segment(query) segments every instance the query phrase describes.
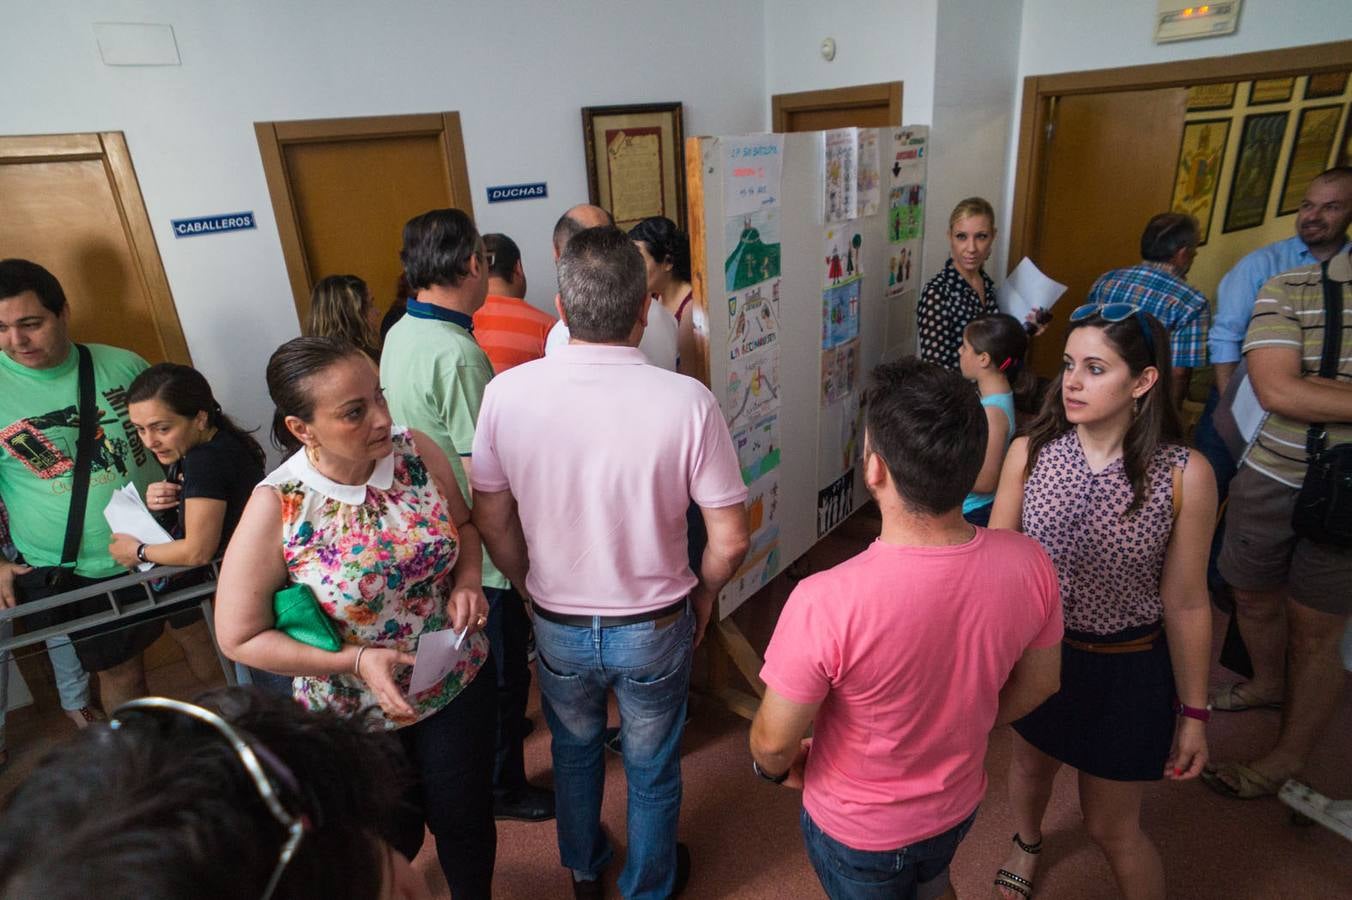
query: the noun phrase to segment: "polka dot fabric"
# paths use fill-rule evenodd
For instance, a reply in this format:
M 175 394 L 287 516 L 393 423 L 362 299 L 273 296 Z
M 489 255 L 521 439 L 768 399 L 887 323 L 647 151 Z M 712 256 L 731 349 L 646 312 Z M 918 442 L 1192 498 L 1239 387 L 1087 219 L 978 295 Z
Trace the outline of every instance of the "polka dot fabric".
M 1092 472 L 1074 428 L 1043 448 L 1025 485 L 1022 525 L 1024 533 L 1036 539 L 1049 554 L 1058 573 L 1067 630 L 1106 635 L 1159 621 L 1163 612 L 1159 586 L 1173 521 L 1173 468 L 1185 468 L 1189 450 L 1176 445 L 1160 445 L 1148 468 L 1148 494 L 1143 506 L 1127 518 L 1123 516 L 1133 497 L 1121 457 L 1097 473 Z
M 982 269 L 984 301 L 955 268 L 951 258 L 946 261 L 944 269 L 926 284 L 917 307 L 917 327 L 920 358 L 953 369 L 959 368 L 959 350 L 966 325 L 980 315 L 999 313 L 994 284 Z

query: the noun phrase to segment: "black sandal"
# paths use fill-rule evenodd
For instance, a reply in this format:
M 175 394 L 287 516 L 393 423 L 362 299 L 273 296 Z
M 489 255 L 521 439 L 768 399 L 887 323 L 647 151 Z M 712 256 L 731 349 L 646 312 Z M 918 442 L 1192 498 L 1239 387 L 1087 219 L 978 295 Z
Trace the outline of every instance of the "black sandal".
M 1013 891 L 1026 898 L 1031 898 L 1033 885 L 1031 881 L 1004 869 L 999 869 L 993 885 L 997 888 L 1006 888 Z M 1035 856 L 1041 852 L 1042 846 L 1042 839 L 1030 845 L 1022 841 L 1020 835 L 1016 832 L 1012 837 L 1013 843 L 1024 853 Z

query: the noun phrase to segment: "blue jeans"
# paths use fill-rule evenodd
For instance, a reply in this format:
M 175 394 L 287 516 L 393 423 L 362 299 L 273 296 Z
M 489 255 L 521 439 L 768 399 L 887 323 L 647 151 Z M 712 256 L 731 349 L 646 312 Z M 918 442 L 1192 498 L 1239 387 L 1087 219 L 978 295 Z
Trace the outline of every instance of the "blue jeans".
M 1223 504 L 1227 498 L 1229 485 L 1237 473 L 1237 466 L 1220 434 L 1216 430 L 1213 419 L 1219 400 L 1218 392 L 1214 386 L 1209 391 L 1203 413 L 1194 430 L 1193 441 L 1195 447 L 1210 463 L 1216 480 L 1218 504 Z M 1212 591 L 1220 590 L 1225 584 L 1219 572 L 1217 562 L 1224 538 L 1224 518 L 1217 523 L 1209 554 L 1208 569 L 1208 584 Z
M 582 878 L 598 878 L 613 854 L 600 822 L 604 782 L 603 736 L 607 714 L 607 690 L 614 691 L 620 711 L 623 759 L 628 783 L 627 857 L 618 888 L 630 900 L 665 898 L 673 892 L 676 865 L 676 833 L 682 795 L 679 749 L 685 718 L 692 654 L 694 618 L 689 606 L 675 621 L 601 628 L 595 619 L 590 627 L 563 626 L 536 615 L 534 623 L 543 709 L 551 734 L 557 813 L 556 823 L 561 863 Z
M 948 883 L 947 870 L 958 846 L 972 826 L 976 815 L 976 810 L 956 826 L 938 835 L 908 846 L 885 851 L 863 851 L 852 848 L 834 839 L 821 830 L 804 809 L 801 814 L 801 826 L 809 858 L 828 897 L 834 900 L 907 900 L 939 896 Z

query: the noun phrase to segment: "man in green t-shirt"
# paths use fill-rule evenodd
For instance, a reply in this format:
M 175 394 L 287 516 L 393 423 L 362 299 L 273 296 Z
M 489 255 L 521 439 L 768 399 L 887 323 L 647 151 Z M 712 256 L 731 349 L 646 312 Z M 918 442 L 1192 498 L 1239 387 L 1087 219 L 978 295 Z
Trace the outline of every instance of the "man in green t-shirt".
M 24 563 L 0 562 L 0 608 L 128 573 L 109 554 L 110 529 L 103 512 L 113 493 L 130 482 L 140 490 L 164 477 L 163 469 L 142 445 L 127 415 L 126 387 L 148 364 L 131 351 L 97 344 L 87 345 L 92 358 L 98 426 L 95 434 L 87 500 L 73 582 L 62 589 L 44 583 L 42 569 L 61 565 L 74 476 L 79 426 L 79 356 L 68 334 L 70 309 L 58 280 L 43 267 L 25 259 L 0 259 L 0 441 L 0 500 L 9 512 L 11 537 Z M 98 673 L 102 699 L 107 710 L 145 691 L 142 652 L 164 628 L 159 620 L 74 635 L 76 650 L 85 670 Z M 107 608 L 107 599 L 101 595 L 80 606 L 78 613 Z
M 473 505 L 468 477 L 472 464 L 471 450 L 484 390 L 493 375 L 492 363 L 473 337 L 473 315 L 486 301 L 489 268 L 483 242 L 468 214 L 456 209 L 439 209 L 412 218 L 404 228 L 401 258 L 412 294 L 407 303 L 406 314 L 386 335 L 381 354 L 381 380 L 394 422 L 429 435 L 448 456 L 465 499 Z M 495 662 L 498 697 L 496 748 L 494 771 L 495 813 L 497 818 L 539 821 L 554 817 L 554 793 L 528 784 L 525 774 L 523 745 L 530 680 L 527 653 L 529 622 L 522 597 L 484 553 L 482 585 L 490 604 L 488 632 Z

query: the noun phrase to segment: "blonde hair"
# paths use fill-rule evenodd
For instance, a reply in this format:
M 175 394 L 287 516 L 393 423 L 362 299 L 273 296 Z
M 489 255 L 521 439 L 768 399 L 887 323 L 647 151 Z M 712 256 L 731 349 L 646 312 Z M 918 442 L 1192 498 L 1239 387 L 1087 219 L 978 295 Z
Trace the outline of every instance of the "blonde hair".
M 960 219 L 973 216 L 985 216 L 991 224 L 993 230 L 995 223 L 995 215 L 992 205 L 983 198 L 974 196 L 964 199 L 957 204 L 950 217 L 949 226 L 950 232 Z
M 354 275 L 333 275 L 322 279 L 312 289 L 309 322 L 305 336 L 340 338 L 351 343 L 373 356 L 380 341 L 371 326 L 368 311 L 373 301 L 368 287 L 362 278 Z

